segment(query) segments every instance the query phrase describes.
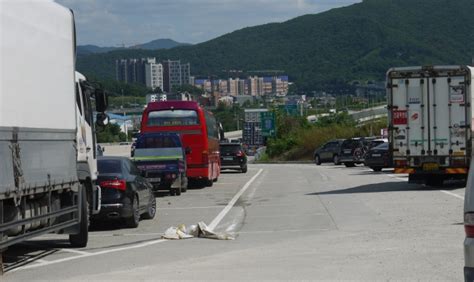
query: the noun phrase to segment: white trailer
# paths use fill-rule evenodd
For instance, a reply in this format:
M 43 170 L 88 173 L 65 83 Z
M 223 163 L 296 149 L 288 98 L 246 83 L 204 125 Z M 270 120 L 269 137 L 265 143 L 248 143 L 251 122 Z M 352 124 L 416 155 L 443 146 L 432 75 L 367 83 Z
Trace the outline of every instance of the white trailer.
M 0 164 L 0 259 L 2 250 L 21 241 L 46 233 L 55 232 L 70 234 L 70 241 L 75 246 L 86 246 L 88 238 L 88 210 L 99 209 L 99 192 L 95 183 L 97 172 L 95 161 L 95 139 L 91 103 L 91 98 L 96 98 L 97 111 L 103 112 L 107 104 L 102 91 L 94 89 L 86 84 L 84 76 L 75 73 L 75 37 L 74 18 L 71 11 L 51 1 L 21 0 L 0 0 L 0 155 L 2 160 Z M 99 120 L 103 118 L 101 113 Z
M 392 68 L 387 73 L 387 91 L 389 115 L 389 137 L 395 173 L 408 173 L 410 182 L 423 182 L 429 185 L 440 185 L 445 179 L 452 178 L 466 179 L 470 162 L 472 147 L 471 125 L 473 116 L 472 109 L 473 88 L 471 84 L 474 73 L 474 68 L 466 66 L 422 66 L 416 67 Z

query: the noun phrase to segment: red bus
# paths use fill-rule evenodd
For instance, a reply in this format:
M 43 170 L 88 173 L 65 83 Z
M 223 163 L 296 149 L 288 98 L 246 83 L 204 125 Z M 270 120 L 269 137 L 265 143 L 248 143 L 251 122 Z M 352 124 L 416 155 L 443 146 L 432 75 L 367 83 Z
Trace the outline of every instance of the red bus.
M 208 186 L 212 186 L 214 180 L 216 182 L 220 174 L 219 132 L 218 124 L 212 113 L 199 106 L 197 102 L 191 101 L 165 101 L 161 102 L 151 102 L 144 111 L 141 124 L 141 133 L 154 132 L 170 132 L 177 133 L 182 135 L 183 145 L 187 152 L 186 160 L 187 164 L 186 173 L 189 181 L 201 181 Z

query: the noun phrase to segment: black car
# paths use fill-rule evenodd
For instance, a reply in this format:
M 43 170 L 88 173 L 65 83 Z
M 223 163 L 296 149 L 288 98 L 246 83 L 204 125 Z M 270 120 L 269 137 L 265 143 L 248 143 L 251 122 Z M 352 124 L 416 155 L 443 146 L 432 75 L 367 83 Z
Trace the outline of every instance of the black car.
M 347 167 L 353 167 L 357 164 L 361 164 L 364 163 L 364 157 L 369 148 L 370 140 L 362 138 L 353 138 L 345 140 L 342 144 L 341 149 L 340 162 L 344 164 Z
M 336 140 L 333 140 L 328 142 L 321 147 L 315 150 L 314 154 L 313 155 L 314 162 L 318 165 L 325 162 L 332 162 L 336 165 L 340 165 L 340 154 L 341 146 L 344 140 L 340 139 Z
M 220 147 L 221 169 L 235 169 L 239 170 L 243 173 L 247 173 L 247 157 L 240 143 L 220 143 Z
M 140 218 L 149 219 L 154 219 L 156 212 L 156 201 L 152 189 L 152 185 L 141 175 L 141 171 L 127 158 L 123 157 L 98 157 L 98 169 L 99 173 L 97 182 L 101 188 L 101 209 L 99 214 L 95 215 L 91 218 L 93 221 L 117 219 L 123 219 L 128 227 L 134 228 L 138 226 Z
M 376 171 L 380 171 L 384 168 L 392 167 L 391 166 L 391 155 L 389 149 L 389 145 L 388 141 L 383 143 L 370 149 L 367 153 L 364 160 L 364 164 L 369 167 L 373 170 Z

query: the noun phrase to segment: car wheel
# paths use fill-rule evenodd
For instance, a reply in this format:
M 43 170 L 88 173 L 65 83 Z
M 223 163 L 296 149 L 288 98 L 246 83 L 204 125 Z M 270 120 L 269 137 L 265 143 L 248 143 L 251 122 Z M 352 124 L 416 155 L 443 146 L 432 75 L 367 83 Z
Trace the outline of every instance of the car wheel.
M 321 165 L 321 163 L 320 156 L 318 155 L 316 155 L 314 159 L 316 165 Z
M 333 161 L 334 165 L 340 165 L 339 157 L 337 154 L 333 156 Z
M 355 163 L 351 162 L 347 162 L 343 164 L 347 167 L 355 167 Z
M 125 219 L 126 225 L 126 226 L 130 228 L 134 228 L 138 227 L 140 218 L 138 197 L 134 196 L 136 197 L 133 197 L 131 209 L 132 211 L 132 215 L 129 217 Z
M 242 167 L 241 170 L 242 173 L 247 173 L 248 169 L 246 165 Z
M 156 199 L 154 195 L 152 193 L 151 196 L 151 200 L 149 204 L 148 205 L 146 213 L 143 214 L 143 218 L 149 220 L 154 218 L 156 214 Z
M 380 167 L 371 167 L 372 170 L 376 172 L 378 172 L 382 171 L 382 168 Z

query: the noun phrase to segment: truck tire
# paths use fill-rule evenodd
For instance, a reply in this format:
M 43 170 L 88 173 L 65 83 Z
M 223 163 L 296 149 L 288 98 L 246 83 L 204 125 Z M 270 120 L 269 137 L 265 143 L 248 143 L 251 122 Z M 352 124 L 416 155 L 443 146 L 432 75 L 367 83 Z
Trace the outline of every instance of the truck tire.
M 346 162 L 343 164 L 347 167 L 355 167 L 355 163 L 351 162 Z
M 381 172 L 382 171 L 382 167 L 371 167 L 371 169 L 375 172 Z
M 204 182 L 205 182 L 205 186 L 210 187 L 214 186 L 213 185 L 213 180 L 211 179 L 205 179 Z
M 425 179 L 425 183 L 427 186 L 436 187 L 442 186 L 444 182 L 444 177 L 439 175 L 434 175 L 430 176 Z
M 132 203 L 131 210 L 132 208 L 132 215 L 129 217 L 125 219 L 125 223 L 128 228 L 134 228 L 138 227 L 139 223 L 140 216 L 139 207 L 138 197 L 136 196 L 135 195 L 131 201 Z
M 70 234 L 69 237 L 69 241 L 72 247 L 78 248 L 82 248 L 87 246 L 88 240 L 89 215 L 88 205 L 87 201 L 86 190 L 84 186 L 81 186 L 81 196 L 82 198 L 80 210 L 81 216 L 81 220 L 79 224 L 79 233 L 77 234 Z

